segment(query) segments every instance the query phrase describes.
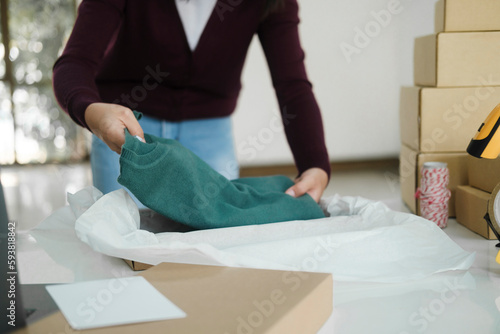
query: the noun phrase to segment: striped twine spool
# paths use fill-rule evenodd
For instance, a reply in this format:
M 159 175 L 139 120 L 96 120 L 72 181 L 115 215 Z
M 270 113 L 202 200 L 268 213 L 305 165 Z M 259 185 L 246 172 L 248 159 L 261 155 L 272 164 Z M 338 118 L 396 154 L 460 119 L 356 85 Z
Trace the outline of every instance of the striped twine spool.
M 418 188 L 415 196 L 420 200 L 420 209 L 422 217 L 423 217 L 436 223 L 441 228 L 447 227 L 448 215 L 448 205 L 451 194 L 451 192 L 448 188 L 449 180 L 449 171 L 446 163 L 436 162 L 423 163 L 425 164 L 421 170 L 421 186 Z

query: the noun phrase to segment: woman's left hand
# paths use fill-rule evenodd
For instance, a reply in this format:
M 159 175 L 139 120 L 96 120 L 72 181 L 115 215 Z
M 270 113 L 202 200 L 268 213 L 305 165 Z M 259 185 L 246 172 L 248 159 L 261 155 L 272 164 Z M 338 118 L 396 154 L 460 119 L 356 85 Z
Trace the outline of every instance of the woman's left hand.
M 302 173 L 300 177 L 295 180 L 295 185 L 290 188 L 285 192 L 293 197 L 299 197 L 307 193 L 318 203 L 324 191 L 328 184 L 328 176 L 326 172 L 322 169 L 318 168 L 310 168 Z

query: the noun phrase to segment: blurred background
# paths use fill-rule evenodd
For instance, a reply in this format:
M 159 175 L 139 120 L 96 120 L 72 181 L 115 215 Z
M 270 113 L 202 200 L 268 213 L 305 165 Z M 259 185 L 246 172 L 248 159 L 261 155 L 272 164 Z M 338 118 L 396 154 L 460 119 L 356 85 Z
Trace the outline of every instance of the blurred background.
M 24 1 L 0 0 L 1 17 L 0 74 L 1 79 L 0 86 L 0 164 L 21 164 L 76 161 L 86 158 L 85 140 L 83 131 L 73 124 L 69 117 L 60 109 L 55 101 L 51 85 L 52 67 L 71 31 L 75 18 L 77 4 L 72 0 Z
M 303 47 L 306 53 L 306 67 L 323 115 L 327 144 L 333 165 L 352 165 L 386 161 L 397 172 L 397 163 L 400 147 L 399 122 L 399 98 L 401 86 L 413 85 L 413 46 L 415 37 L 434 33 L 435 0 L 334 0 L 299 0 L 301 20 L 300 33 Z M 0 0 L 0 159 L 1 175 L 11 216 L 16 219 L 29 220 L 46 215 L 65 203 L 66 192 L 78 190 L 91 182 L 88 161 L 89 132 L 74 124 L 56 103 L 51 85 L 52 67 L 71 32 L 80 0 Z M 237 109 L 233 117 L 236 148 L 243 175 L 262 173 L 259 169 L 273 166 L 272 173 L 294 174 L 293 159 L 283 132 L 275 127 L 279 113 L 266 62 L 256 37 L 251 46 L 242 79 L 243 87 Z
M 323 114 L 328 146 L 332 161 L 360 160 L 397 157 L 399 153 L 399 133 L 398 114 L 399 90 L 402 85 L 412 85 L 414 37 L 434 32 L 434 0 L 359 0 L 355 2 L 344 0 L 299 0 L 302 22 L 300 28 L 302 43 L 306 53 L 307 69 Z M 51 87 L 51 68 L 70 33 L 76 16 L 79 0 L 1 0 L 0 91 L 0 161 L 1 165 L 78 161 L 86 158 L 85 131 L 74 125 L 66 114 L 56 104 Z M 252 44 L 243 77 L 244 88 L 234 118 L 236 142 L 242 166 L 255 165 L 292 164 L 291 155 L 282 132 L 271 135 L 266 129 L 272 128 L 273 120 L 277 115 L 277 105 L 260 45 L 256 39 Z M 245 154 L 250 147 L 249 136 L 256 136 L 261 144 L 254 154 Z M 389 18 L 381 16 L 383 11 L 388 12 L 389 6 L 394 9 Z

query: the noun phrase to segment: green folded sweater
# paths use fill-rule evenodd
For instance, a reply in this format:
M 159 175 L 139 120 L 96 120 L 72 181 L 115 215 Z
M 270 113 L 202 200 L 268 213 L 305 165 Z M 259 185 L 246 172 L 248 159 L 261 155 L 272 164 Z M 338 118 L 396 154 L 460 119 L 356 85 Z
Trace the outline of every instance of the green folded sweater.
M 146 206 L 171 219 L 198 229 L 206 229 L 297 220 L 324 218 L 324 213 L 316 202 L 307 194 L 299 198 L 294 198 L 284 193 L 295 182 L 284 176 L 245 178 L 230 181 L 218 173 L 189 150 L 173 139 L 164 139 L 145 134 L 146 144 L 126 132 L 126 138 L 120 157 L 120 175 L 117 181 L 127 188 Z

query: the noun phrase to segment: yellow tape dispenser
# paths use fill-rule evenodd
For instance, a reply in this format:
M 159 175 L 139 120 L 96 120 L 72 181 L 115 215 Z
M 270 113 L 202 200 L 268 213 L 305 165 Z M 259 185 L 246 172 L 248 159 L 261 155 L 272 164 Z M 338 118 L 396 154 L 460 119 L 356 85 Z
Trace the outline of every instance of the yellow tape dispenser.
M 484 123 L 482 123 L 473 139 L 471 141 L 466 151 L 471 155 L 477 158 L 496 159 L 500 153 L 500 133 L 499 129 L 500 125 L 500 103 L 492 111 L 487 118 Z M 500 183 L 494 190 L 489 201 L 488 207 L 488 211 L 484 218 L 500 242 L 500 227 L 499 223 L 500 219 Z M 495 260 L 500 264 L 500 250 Z M 500 243 L 495 246 L 500 247 Z
M 500 103 L 493 110 L 486 119 L 484 123 L 482 123 L 475 136 L 471 141 L 466 151 L 471 155 L 478 158 L 496 159 L 500 153 L 500 131 L 497 131 L 500 125 Z

